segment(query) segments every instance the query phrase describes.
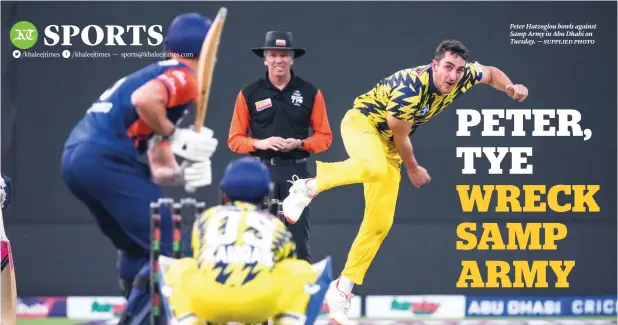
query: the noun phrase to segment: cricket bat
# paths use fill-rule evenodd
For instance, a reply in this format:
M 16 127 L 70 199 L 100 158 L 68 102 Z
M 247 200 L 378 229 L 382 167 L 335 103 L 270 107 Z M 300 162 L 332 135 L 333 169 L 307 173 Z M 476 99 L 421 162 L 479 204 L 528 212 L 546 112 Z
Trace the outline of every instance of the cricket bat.
M 194 131 L 199 133 L 205 122 L 207 108 L 215 65 L 217 58 L 217 54 L 223 29 L 227 16 L 227 9 L 223 6 L 218 12 L 202 45 L 200 56 L 198 63 L 198 87 L 197 102 L 195 114 Z M 185 185 L 185 191 L 189 193 L 194 193 L 196 189 Z
M 198 91 L 196 111 L 194 126 L 194 130 L 199 133 L 205 122 L 207 108 L 215 65 L 217 58 L 218 48 L 227 14 L 227 9 L 222 7 L 215 18 L 211 27 L 203 43 L 198 64 Z

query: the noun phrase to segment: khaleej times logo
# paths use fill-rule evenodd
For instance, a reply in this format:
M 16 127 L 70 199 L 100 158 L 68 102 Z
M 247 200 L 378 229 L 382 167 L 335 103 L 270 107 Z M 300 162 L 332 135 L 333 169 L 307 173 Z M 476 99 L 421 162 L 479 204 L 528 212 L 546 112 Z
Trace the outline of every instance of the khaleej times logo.
M 20 49 L 25 50 L 29 49 L 35 45 L 38 39 L 38 31 L 35 26 L 31 23 L 27 21 L 20 21 L 13 25 L 10 31 L 10 38 L 12 43 L 16 48 Z M 14 54 L 15 57 L 19 57 L 22 53 L 19 51 L 15 51 Z
M 166 58 L 168 54 L 163 51 L 152 51 L 150 47 L 160 46 L 163 42 L 163 25 L 89 25 L 85 26 L 67 25 L 48 25 L 43 28 L 41 36 L 34 24 L 28 21 L 19 21 L 13 25 L 10 31 L 10 39 L 15 48 L 13 52 L 13 58 L 107 58 L 116 56 L 123 58 Z M 37 43 L 42 36 L 42 42 Z M 36 50 L 32 48 L 37 45 Z

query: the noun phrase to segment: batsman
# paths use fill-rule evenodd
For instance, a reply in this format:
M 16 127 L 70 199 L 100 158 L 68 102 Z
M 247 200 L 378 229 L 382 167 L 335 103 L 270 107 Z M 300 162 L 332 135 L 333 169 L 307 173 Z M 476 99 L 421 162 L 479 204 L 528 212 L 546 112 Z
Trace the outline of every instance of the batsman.
M 174 260 L 164 258 L 161 264 L 167 289 L 161 289 L 175 318 L 172 323 L 177 325 L 222 324 L 233 322 L 248 324 L 262 323 L 272 318 L 274 325 L 297 325 L 314 324 L 331 280 L 331 267 L 330 256 L 313 265 L 296 257 L 296 249 L 291 233 L 279 219 L 268 212 L 267 197 L 271 191 L 271 179 L 267 167 L 256 158 L 244 157 L 231 162 L 228 166 L 220 183 L 221 205 L 208 209 L 194 223 L 192 241 L 193 257 Z
M 211 130 L 203 126 L 198 133 L 190 128 L 177 127 L 181 119 L 195 102 L 198 92 L 197 70 L 202 44 L 212 24 L 211 20 L 196 13 L 186 13 L 173 18 L 163 43 L 171 54 L 169 59 L 155 62 L 119 79 L 96 100 L 73 129 L 65 143 L 61 164 L 63 179 L 70 190 L 91 212 L 103 233 L 109 238 L 118 251 L 117 269 L 122 291 L 127 301 L 127 308 L 120 321 L 120 325 L 139 325 L 148 323 L 150 308 L 148 294 L 150 235 L 150 203 L 164 196 L 161 186 L 183 186 L 190 191 L 211 184 L 211 157 L 218 145 Z M 162 209 L 161 254 L 171 254 L 172 248 L 170 209 Z M 185 254 L 189 254 L 190 246 L 187 242 Z M 185 161 L 179 165 L 175 157 Z

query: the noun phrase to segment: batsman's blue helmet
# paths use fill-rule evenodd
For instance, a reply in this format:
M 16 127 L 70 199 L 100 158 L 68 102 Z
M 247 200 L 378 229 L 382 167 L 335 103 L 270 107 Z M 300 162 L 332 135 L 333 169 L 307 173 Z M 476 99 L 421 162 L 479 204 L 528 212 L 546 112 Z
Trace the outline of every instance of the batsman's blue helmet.
M 192 54 L 195 59 L 199 56 L 203 42 L 212 24 L 212 21 L 206 17 L 196 13 L 184 13 L 175 17 L 171 23 L 164 41 L 165 46 L 169 51 L 180 54 Z
M 261 162 L 254 158 L 248 157 L 244 157 L 232 161 L 228 165 L 224 174 L 223 178 L 220 183 L 220 190 L 233 200 L 237 200 L 246 201 L 252 203 L 257 203 L 262 201 L 270 192 L 271 180 L 268 168 Z

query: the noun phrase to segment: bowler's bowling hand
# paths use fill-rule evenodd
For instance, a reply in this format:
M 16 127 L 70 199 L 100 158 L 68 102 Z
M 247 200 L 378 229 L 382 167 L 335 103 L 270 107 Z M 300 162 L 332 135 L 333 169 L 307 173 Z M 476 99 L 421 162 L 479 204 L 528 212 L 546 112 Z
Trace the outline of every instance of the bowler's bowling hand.
M 528 90 L 524 85 L 518 84 L 516 85 L 507 85 L 506 90 L 507 95 L 515 100 L 519 100 L 519 102 L 523 102 L 528 95 Z
M 426 169 L 420 166 L 417 166 L 417 167 L 413 169 L 407 170 L 407 174 L 411 182 L 414 187 L 419 188 L 424 185 L 430 182 L 431 178 L 428 173 Z
M 259 150 L 269 150 L 280 151 L 285 148 L 286 144 L 286 140 L 280 137 L 271 137 L 266 139 L 258 140 L 254 143 L 254 147 Z

